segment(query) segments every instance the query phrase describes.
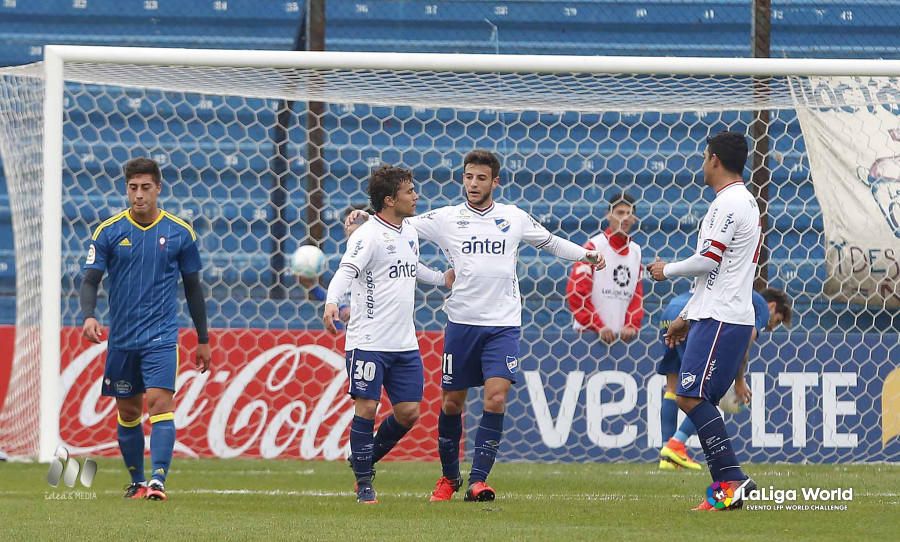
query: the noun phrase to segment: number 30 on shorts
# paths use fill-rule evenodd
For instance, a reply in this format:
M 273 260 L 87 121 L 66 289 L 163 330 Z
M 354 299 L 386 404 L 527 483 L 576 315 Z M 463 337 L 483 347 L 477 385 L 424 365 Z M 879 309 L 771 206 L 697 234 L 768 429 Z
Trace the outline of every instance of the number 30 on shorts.
M 376 367 L 375 363 L 370 361 L 356 360 L 355 363 L 355 369 L 353 377 L 356 380 L 372 381 L 375 377 Z

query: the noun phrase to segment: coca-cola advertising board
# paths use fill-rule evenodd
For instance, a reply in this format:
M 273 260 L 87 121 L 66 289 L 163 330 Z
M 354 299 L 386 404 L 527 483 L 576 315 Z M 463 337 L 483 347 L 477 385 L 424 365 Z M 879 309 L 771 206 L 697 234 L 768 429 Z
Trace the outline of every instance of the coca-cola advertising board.
M 183 333 L 176 409 L 177 452 L 183 456 L 342 459 L 347 446 L 352 404 L 347 396 L 342 341 L 322 331 L 253 330 L 214 330 L 212 370 L 201 375 L 193 365 L 194 334 Z M 765 333 L 754 345 L 747 373 L 754 397 L 749 409 L 725 417 L 739 447 L 740 460 L 761 463 L 776 461 L 822 463 L 896 460 L 900 451 L 900 368 L 897 363 L 897 333 L 793 333 Z M 601 461 L 654 462 L 662 442 L 660 414 L 665 378 L 654 371 L 663 348 L 655 330 L 645 331 L 635 342 L 606 345 L 591 335 L 562 330 L 524 329 L 520 370 L 509 394 L 499 461 Z M 80 329 L 68 328 L 63 331 L 61 438 L 72 455 L 118 455 L 114 400 L 99 395 L 106 346 L 89 344 L 80 337 Z M 437 461 L 436 432 L 439 403 L 441 332 L 429 331 L 418 335 L 426 372 L 423 414 L 418 424 L 386 459 L 420 459 Z M 462 443 L 472 443 L 482 412 L 482 394 L 474 390 L 469 395 L 464 420 L 466 432 Z M 0 352 L 0 390 L 9 380 L 9 352 Z M 12 343 L 13 327 L 0 328 L 0 338 Z M 688 440 L 698 458 L 702 455 L 695 438 Z M 383 403 L 379 420 L 390 411 Z
M 194 365 L 195 334 L 183 332 L 179 340 L 180 363 L 177 381 L 175 421 L 177 428 L 176 454 L 194 457 L 240 457 L 327 459 L 344 458 L 348 447 L 348 431 L 353 415 L 353 403 L 348 395 L 342 334 L 336 337 L 322 331 L 303 331 L 243 329 L 211 331 L 213 359 L 210 371 L 202 374 Z M 80 328 L 65 328 L 62 333 L 61 371 L 63 400 L 60 421 L 61 440 L 72 454 L 117 455 L 115 400 L 101 395 L 101 382 L 106 354 L 106 344 L 91 344 L 82 339 Z M 442 333 L 424 332 L 418 335 L 425 368 L 425 387 L 420 422 L 391 454 L 390 459 L 437 459 L 435 429 L 440 401 L 439 377 Z M 379 421 L 391 411 L 386 397 L 379 409 Z

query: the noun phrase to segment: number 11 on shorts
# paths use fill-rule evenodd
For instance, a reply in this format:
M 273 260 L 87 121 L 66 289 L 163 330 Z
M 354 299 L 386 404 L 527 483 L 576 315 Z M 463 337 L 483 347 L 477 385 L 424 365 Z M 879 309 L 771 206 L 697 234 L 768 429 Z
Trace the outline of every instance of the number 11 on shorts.
M 453 371 L 453 353 L 443 353 L 442 360 L 442 373 L 446 375 L 452 375 Z

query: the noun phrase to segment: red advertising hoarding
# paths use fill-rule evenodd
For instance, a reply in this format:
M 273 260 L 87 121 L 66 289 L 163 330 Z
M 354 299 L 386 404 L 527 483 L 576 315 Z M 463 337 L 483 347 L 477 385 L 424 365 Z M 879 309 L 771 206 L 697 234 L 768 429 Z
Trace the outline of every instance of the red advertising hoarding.
M 343 336 L 334 337 L 323 331 L 302 331 L 242 329 L 238 330 L 212 330 L 211 335 L 213 359 L 210 371 L 201 374 L 194 364 L 195 334 L 183 332 L 180 341 L 180 364 L 176 387 L 176 454 L 194 457 L 243 457 L 325 459 L 345 458 L 348 445 L 348 429 L 353 416 L 353 404 L 346 392 L 348 386 L 343 351 Z M 99 395 L 107 346 L 89 343 L 83 339 L 79 328 L 65 328 L 62 333 L 62 410 L 60 420 L 61 440 L 72 454 L 117 455 L 115 400 Z M 437 459 L 436 430 L 440 401 L 440 358 L 442 350 L 442 333 L 424 332 L 418 335 L 425 368 L 425 386 L 421 420 L 390 455 L 389 459 Z M 379 411 L 379 421 L 391 411 L 385 396 Z

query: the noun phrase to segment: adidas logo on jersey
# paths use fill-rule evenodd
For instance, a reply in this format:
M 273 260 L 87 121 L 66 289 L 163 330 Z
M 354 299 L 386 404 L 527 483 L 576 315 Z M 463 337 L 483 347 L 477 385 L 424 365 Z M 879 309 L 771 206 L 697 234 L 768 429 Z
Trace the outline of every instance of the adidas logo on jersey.
M 119 246 L 128 246 L 128 247 L 132 246 L 132 245 L 127 237 L 126 236 L 119 244 Z

